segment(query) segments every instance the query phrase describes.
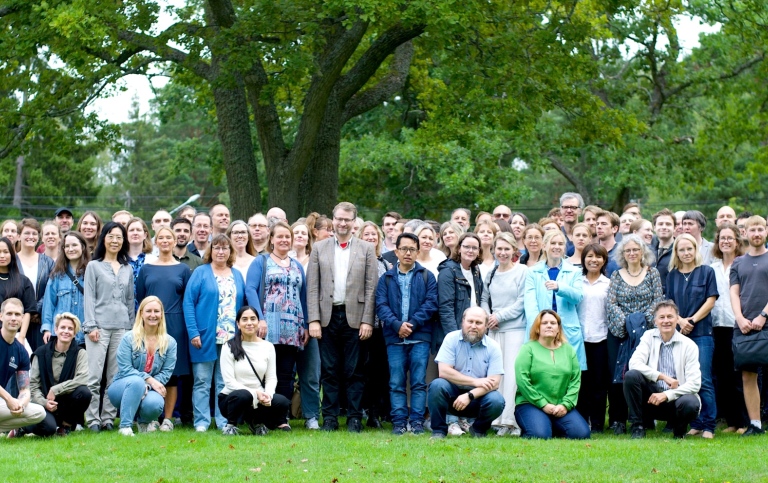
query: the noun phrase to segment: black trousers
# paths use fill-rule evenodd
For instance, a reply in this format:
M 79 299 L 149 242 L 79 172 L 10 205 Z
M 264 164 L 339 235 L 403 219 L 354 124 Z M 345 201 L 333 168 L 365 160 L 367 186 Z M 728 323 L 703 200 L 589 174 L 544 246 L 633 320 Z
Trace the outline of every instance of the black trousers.
M 321 382 L 323 394 L 322 403 L 322 413 L 324 419 L 337 419 L 339 415 L 339 399 L 340 387 L 346 387 L 348 417 L 362 419 L 362 402 L 365 383 L 365 373 L 364 368 L 367 355 L 366 350 L 367 344 L 359 339 L 359 331 L 349 326 L 344 308 L 334 305 L 329 325 L 322 328 L 322 337 L 319 341 L 319 347 L 321 362 Z
M 58 404 L 57 410 L 53 412 L 46 411 L 46 416 L 40 423 L 25 428 L 27 431 L 39 436 L 50 436 L 56 433 L 57 427 L 62 426 L 64 422 L 70 425 L 73 429 L 77 424 L 84 425 L 84 414 L 90 404 L 93 395 L 86 385 L 80 385 L 72 393 L 59 395 L 55 399 Z
M 579 412 L 590 425 L 592 431 L 603 431 L 605 423 L 607 394 L 610 382 L 609 371 L 608 342 L 605 340 L 597 343 L 584 343 L 588 370 L 582 372 L 581 384 L 577 406 Z
M 293 398 L 295 375 L 294 371 L 296 363 L 298 348 L 295 346 L 280 344 L 274 344 L 276 355 L 276 373 L 277 381 L 276 392 L 290 401 Z
M 388 417 L 390 412 L 389 380 L 390 380 L 388 359 L 386 345 L 383 334 L 383 328 L 374 329 L 371 337 L 367 342 L 368 356 L 365 366 L 365 384 L 363 400 L 363 405 L 368 411 L 368 417 Z
M 741 371 L 734 370 L 734 361 L 732 347 L 733 329 L 728 327 L 713 327 L 714 348 L 713 361 L 712 365 L 715 382 L 716 402 L 718 410 L 718 416 L 724 418 L 729 426 L 741 428 L 747 426 L 746 409 L 743 396 L 743 389 L 741 375 Z
M 229 394 L 218 394 L 219 409 L 229 424 L 237 425 L 239 421 L 243 421 L 249 424 L 263 424 L 270 429 L 274 429 L 283 424 L 287 423 L 287 416 L 290 405 L 290 400 L 275 392 L 270 406 L 264 406 L 260 404 L 255 408 L 253 406 L 253 396 L 249 391 L 242 389 L 233 391 Z
M 686 433 L 689 423 L 698 417 L 700 402 L 696 395 L 688 394 L 673 401 L 668 401 L 657 406 L 648 403 L 651 394 L 660 392 L 655 382 L 648 381 L 639 371 L 631 370 L 626 373 L 623 386 L 625 397 L 628 404 L 629 418 L 631 425 L 644 425 L 643 420 L 665 420 L 672 426 L 675 436 L 682 436 Z
M 608 406 L 609 424 L 617 423 L 625 424 L 628 418 L 627 403 L 625 399 L 622 384 L 615 384 L 612 382 L 617 364 L 619 349 L 621 342 L 625 340 L 614 336 L 609 332 L 607 336 L 607 342 L 609 377 L 608 400 Z

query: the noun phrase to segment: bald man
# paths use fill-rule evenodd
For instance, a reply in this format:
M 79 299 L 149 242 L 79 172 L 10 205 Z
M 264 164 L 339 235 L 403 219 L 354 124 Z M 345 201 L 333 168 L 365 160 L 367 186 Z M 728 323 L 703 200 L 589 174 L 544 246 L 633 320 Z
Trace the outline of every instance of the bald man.
M 716 226 L 719 227 L 725 223 L 729 223 L 736 224 L 736 214 L 734 209 L 727 205 L 720 208 L 717 212 L 715 222 Z

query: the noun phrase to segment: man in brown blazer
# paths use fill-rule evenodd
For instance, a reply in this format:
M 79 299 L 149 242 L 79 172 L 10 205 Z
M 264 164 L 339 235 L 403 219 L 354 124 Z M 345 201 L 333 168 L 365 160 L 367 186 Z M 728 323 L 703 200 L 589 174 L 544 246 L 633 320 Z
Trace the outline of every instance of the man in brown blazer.
M 348 411 L 347 427 L 350 432 L 362 432 L 362 399 L 364 387 L 364 365 L 367 357 L 365 341 L 372 335 L 375 307 L 375 292 L 378 276 L 375 246 L 352 236 L 352 228 L 357 215 L 356 206 L 347 202 L 341 202 L 334 208 L 333 215 L 334 236 L 313 245 L 307 272 L 309 333 L 311 337 L 319 339 L 321 367 L 323 430 L 333 431 L 338 429 L 339 401 L 339 387 L 346 387 Z

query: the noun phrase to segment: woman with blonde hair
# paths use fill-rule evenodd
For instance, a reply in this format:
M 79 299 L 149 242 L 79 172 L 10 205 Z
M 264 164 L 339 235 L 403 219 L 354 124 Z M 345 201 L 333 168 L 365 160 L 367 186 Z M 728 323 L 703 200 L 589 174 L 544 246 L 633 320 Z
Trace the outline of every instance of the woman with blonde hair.
M 108 389 L 107 394 L 111 402 L 120 412 L 120 425 L 119 434 L 126 436 L 133 436 L 133 420 L 138 415 L 138 432 L 153 432 L 158 430 L 160 426 L 158 418 L 163 411 L 166 392 L 165 385 L 171 377 L 176 362 L 177 342 L 167 334 L 163 305 L 158 296 L 145 297 L 140 305 L 132 330 L 124 334 L 117 351 L 117 359 L 118 371 Z
M 439 273 L 438 268 L 439 264 L 446 258 L 440 250 L 435 250 L 436 234 L 433 228 L 429 224 L 425 223 L 416 228 L 414 233 L 419 239 L 419 251 L 417 255 L 417 261 L 437 278 Z
M 442 223 L 440 230 L 440 239 L 437 247 L 444 253 L 446 257 L 451 257 L 452 252 L 457 246 L 459 238 L 465 231 L 462 226 L 452 221 Z
M 291 256 L 300 262 L 305 271 L 306 272 L 312 248 L 312 240 L 310 235 L 310 231 L 305 219 L 294 222 L 291 226 L 294 235 L 294 239 Z
M 497 232 L 497 228 L 492 221 L 481 221 L 475 226 L 474 233 L 476 233 L 480 239 L 483 255 L 482 263 L 478 267 L 480 271 L 482 279 L 484 280 L 490 271 L 495 267 L 496 263 L 492 247 Z
M 545 232 L 543 228 L 537 224 L 529 224 L 523 231 L 522 238 L 525 250 L 518 262 L 530 268 L 537 264 L 545 257 L 542 243 Z
M 235 220 L 229 226 L 225 234 L 231 239 L 235 249 L 236 257 L 233 267 L 239 270 L 245 282 L 247 282 L 247 273 L 252 263 L 256 258 L 257 253 L 254 247 L 252 235 L 246 222 L 242 220 Z
M 85 239 L 88 247 L 89 254 L 93 254 L 100 234 L 103 226 L 102 220 L 96 212 L 92 211 L 86 211 L 80 218 L 75 230 L 81 233 Z

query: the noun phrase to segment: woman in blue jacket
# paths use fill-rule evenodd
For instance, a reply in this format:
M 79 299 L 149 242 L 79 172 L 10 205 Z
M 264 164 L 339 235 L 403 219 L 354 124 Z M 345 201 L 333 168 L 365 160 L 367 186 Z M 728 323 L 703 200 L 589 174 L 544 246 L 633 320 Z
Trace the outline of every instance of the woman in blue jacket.
M 112 403 L 120 412 L 120 425 L 119 434 L 126 436 L 133 436 L 133 421 L 138 413 L 139 432 L 153 432 L 158 430 L 159 426 L 158 418 L 163 411 L 166 392 L 165 386 L 172 374 L 176 362 L 177 342 L 167 334 L 163 306 L 159 298 L 155 296 L 145 297 L 140 305 L 133 329 L 125 333 L 118 348 L 117 357 L 118 371 L 107 391 L 107 395 Z
M 224 387 L 219 362 L 222 345 L 229 341 L 234 335 L 236 327 L 235 316 L 243 304 L 245 291 L 243 278 L 238 270 L 232 268 L 237 254 L 230 239 L 224 235 L 215 235 L 203 258 L 204 263 L 193 272 L 187 285 L 184 297 L 183 306 L 189 341 L 194 383 L 193 388 L 193 402 L 194 424 L 196 431 L 205 432 L 210 425 L 210 394 L 211 382 L 215 378 L 217 395 Z M 219 413 L 218 398 L 214 398 L 215 402 L 215 415 L 217 427 L 224 428 L 228 421 Z
M 545 260 L 530 268 L 526 280 L 524 301 L 526 318 L 526 334 L 528 334 L 536 318 L 542 310 L 549 309 L 557 312 L 561 319 L 563 332 L 568 342 L 575 349 L 582 372 L 587 369 L 582 330 L 578 314 L 577 308 L 583 297 L 581 271 L 565 260 L 566 237 L 564 233 L 558 230 L 550 230 L 544 237 Z
M 81 320 L 85 319 L 83 302 L 84 298 L 84 276 L 86 267 L 90 260 L 86 239 L 79 232 L 69 231 L 64 238 L 64 243 L 59 247 L 60 252 L 57 258 L 45 293 L 42 310 L 42 324 L 43 340 L 46 344 L 51 336 L 56 315 L 67 312 L 78 316 Z M 75 344 L 85 347 L 85 336 L 82 329 L 76 334 Z

